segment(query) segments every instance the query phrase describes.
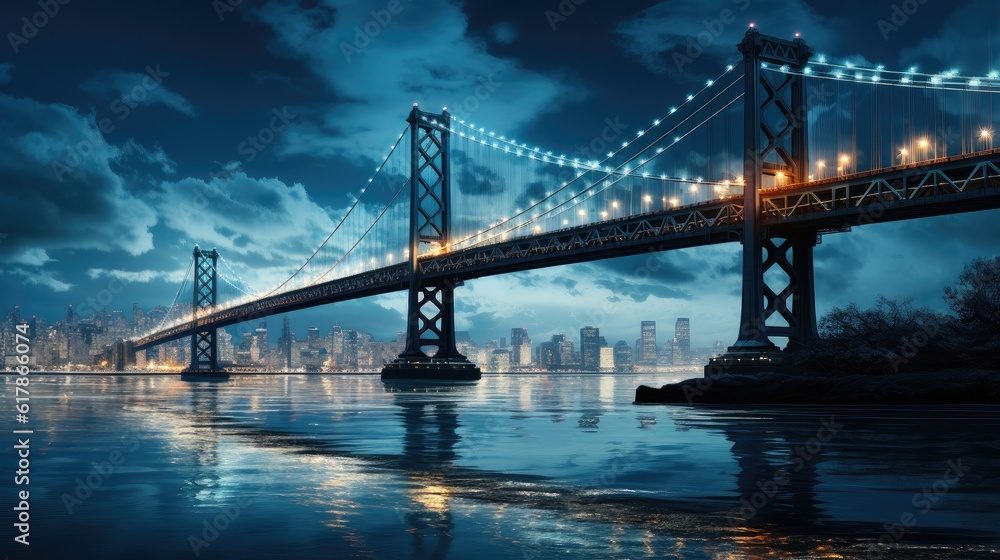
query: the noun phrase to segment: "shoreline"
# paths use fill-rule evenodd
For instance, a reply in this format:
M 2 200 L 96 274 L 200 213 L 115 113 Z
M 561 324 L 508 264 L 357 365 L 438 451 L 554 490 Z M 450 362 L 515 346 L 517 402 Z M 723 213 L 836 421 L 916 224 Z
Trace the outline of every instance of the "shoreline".
M 950 369 L 936 372 L 904 373 L 881 375 L 845 374 L 841 375 L 769 373 L 751 374 L 722 374 L 708 378 L 694 378 L 656 388 L 640 385 L 636 390 L 635 404 L 736 404 L 743 405 L 806 404 L 1000 404 L 1000 371 L 969 369 Z

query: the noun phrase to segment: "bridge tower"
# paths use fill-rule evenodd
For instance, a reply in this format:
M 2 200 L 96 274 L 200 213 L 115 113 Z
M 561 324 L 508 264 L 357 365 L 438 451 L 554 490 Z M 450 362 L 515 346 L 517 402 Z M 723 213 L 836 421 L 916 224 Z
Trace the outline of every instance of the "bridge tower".
M 450 243 L 450 195 L 451 183 L 450 160 L 450 116 L 446 109 L 440 114 L 422 112 L 415 104 L 407 120 L 410 126 L 411 158 L 410 188 L 411 200 L 409 254 L 410 275 L 409 280 L 406 346 L 402 354 L 383 368 L 382 379 L 478 380 L 481 376 L 479 368 L 457 350 L 454 323 L 454 289 L 462 283 L 452 278 L 424 279 L 419 259 L 422 243 L 442 249 Z M 434 350 L 428 355 L 427 348 Z
M 808 228 L 784 234 L 784 238 L 773 237 L 761 224 L 760 188 L 806 182 L 808 175 L 808 118 L 805 81 L 801 73 L 813 52 L 801 38 L 786 40 L 764 35 L 752 27 L 737 47 L 743 56 L 745 70 L 744 87 L 744 195 L 743 224 L 742 305 L 739 337 L 725 356 L 712 360 L 706 368 L 706 375 L 723 371 L 759 371 L 774 369 L 782 354 L 769 336 L 786 336 L 790 340 L 786 351 L 802 346 L 818 338 L 816 323 L 813 281 L 813 251 L 818 231 Z M 787 287 L 774 291 L 765 279 L 765 274 L 776 266 L 788 277 Z M 796 73 L 764 71 L 763 66 L 786 67 Z M 767 324 L 782 321 L 785 325 Z
M 217 267 L 218 253 L 216 249 L 209 251 L 203 251 L 196 244 L 193 254 L 194 258 L 193 315 L 196 320 L 203 310 L 210 310 L 217 304 Z M 191 346 L 191 364 L 188 371 L 193 372 L 219 372 L 216 329 L 211 327 L 209 330 L 195 333 L 192 337 Z

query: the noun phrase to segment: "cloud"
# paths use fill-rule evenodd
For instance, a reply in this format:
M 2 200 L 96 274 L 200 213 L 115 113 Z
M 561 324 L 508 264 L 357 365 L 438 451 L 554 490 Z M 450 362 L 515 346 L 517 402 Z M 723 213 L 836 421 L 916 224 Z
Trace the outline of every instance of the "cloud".
M 1000 70 L 1000 55 L 994 53 L 994 42 L 993 37 L 996 33 L 996 22 L 1000 16 L 1000 7 L 994 0 L 971 0 L 955 4 L 955 10 L 935 26 L 937 33 L 922 36 L 915 46 L 902 49 L 900 55 L 901 67 L 907 67 L 914 64 L 934 64 L 929 67 L 922 67 L 923 72 L 945 72 L 959 62 L 968 63 L 985 62 L 985 65 L 959 68 L 962 73 L 968 75 L 984 75 L 991 70 Z M 913 14 L 912 18 L 918 18 L 924 15 L 920 11 Z M 903 38 L 908 34 L 902 29 L 897 37 Z M 993 60 L 986 58 L 986 53 L 993 53 Z M 926 17 L 932 17 L 929 11 Z M 993 26 L 993 33 L 988 29 Z M 890 39 L 896 38 L 890 34 Z
M 196 111 L 192 103 L 181 95 L 170 90 L 160 82 L 155 79 L 151 73 L 144 74 L 116 71 L 103 71 L 83 84 L 83 89 L 92 93 L 113 97 L 117 97 L 119 101 L 130 107 L 160 104 L 191 117 L 196 116 Z
M 2 63 L 0 66 L 0 84 L 7 83 L 11 80 L 11 72 L 15 66 L 10 63 Z
M 491 37 L 495 43 L 503 45 L 508 45 L 513 43 L 519 36 L 519 31 L 513 23 L 507 22 L 499 22 L 490 29 L 490 33 Z
M 131 271 L 112 269 L 92 268 L 87 271 L 87 276 L 91 279 L 108 278 L 112 278 L 125 281 L 128 283 L 148 283 L 156 280 L 160 280 L 170 283 L 180 284 L 184 278 L 186 269 L 170 271 L 143 270 L 137 271 Z
M 53 260 L 49 256 L 45 250 L 37 247 L 25 248 L 19 253 L 10 256 L 6 261 L 11 264 L 18 264 L 37 267 L 42 266 Z
M 3 228 L 9 235 L 0 246 L 0 261 L 43 264 L 52 251 L 62 249 L 121 250 L 133 255 L 140 255 L 154 247 L 150 227 L 156 224 L 156 215 L 144 201 L 130 193 L 125 182 L 112 168 L 128 157 L 103 139 L 92 115 L 81 115 L 76 109 L 60 104 L 45 104 L 29 99 L 18 99 L 0 93 L 0 182 L 5 186 L 0 192 L 0 205 L 5 211 Z M 40 280 L 51 287 L 57 284 Z
M 176 181 L 162 183 L 156 204 L 166 226 L 187 235 L 195 243 L 217 247 L 229 254 L 256 256 L 268 261 L 284 263 L 286 272 L 288 263 L 303 260 L 319 245 L 335 225 L 327 212 L 310 198 L 302 184 L 289 185 L 276 178 L 253 178 L 238 170 L 227 177 L 214 179 L 210 182 L 190 177 Z
M 735 59 L 738 55 L 735 45 L 741 41 L 750 22 L 767 21 L 761 32 L 778 35 L 789 35 L 800 29 L 811 43 L 831 50 L 842 43 L 838 20 L 820 15 L 803 0 L 775 0 L 765 3 L 742 0 L 672 0 L 661 2 L 622 22 L 616 29 L 622 48 L 653 72 L 680 77 L 693 68 L 696 74 L 691 80 L 722 70 L 711 64 Z M 705 55 L 712 59 L 711 63 L 696 59 Z
M 14 276 L 18 276 L 24 278 L 24 283 L 46 287 L 55 292 L 66 292 L 73 288 L 73 284 L 67 283 L 57 279 L 52 271 L 42 270 L 28 270 L 21 268 L 15 268 L 8 273 Z
M 620 301 L 621 297 L 626 297 L 637 303 L 645 303 L 650 296 L 663 299 L 691 299 L 691 294 L 660 284 L 631 282 L 622 278 L 615 278 L 605 277 L 594 281 L 597 286 L 610 290 L 613 294 L 608 301 Z
M 475 117 L 476 121 L 502 123 L 511 132 L 533 121 L 539 114 L 557 109 L 562 102 L 579 97 L 579 87 L 565 76 L 545 75 L 523 68 L 516 60 L 490 55 L 484 43 L 468 34 L 467 19 L 459 4 L 446 0 L 433 0 L 419 4 L 403 2 L 403 10 L 383 25 L 372 19 L 373 4 L 343 0 L 330 0 L 309 9 L 298 3 L 270 4 L 248 14 L 272 27 L 277 37 L 271 49 L 288 57 L 303 60 L 338 99 L 328 106 L 315 108 L 313 118 L 294 123 L 283 135 L 281 153 L 326 156 L 362 155 L 378 160 L 397 133 L 403 129 L 405 113 L 415 101 L 425 109 L 436 111 L 446 105 L 458 117 Z M 377 30 L 371 37 L 365 30 Z

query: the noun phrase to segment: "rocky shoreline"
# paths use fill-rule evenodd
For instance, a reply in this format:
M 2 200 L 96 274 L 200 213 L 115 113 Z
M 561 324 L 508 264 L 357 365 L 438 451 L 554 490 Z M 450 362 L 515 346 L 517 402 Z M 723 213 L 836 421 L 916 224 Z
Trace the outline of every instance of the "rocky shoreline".
M 953 369 L 936 372 L 914 373 L 901 373 L 888 375 L 763 373 L 750 375 L 742 374 L 722 374 L 708 378 L 695 378 L 657 388 L 641 385 L 636 390 L 635 404 L 688 404 L 699 403 L 722 404 L 1000 404 L 1000 372 L 974 369 Z

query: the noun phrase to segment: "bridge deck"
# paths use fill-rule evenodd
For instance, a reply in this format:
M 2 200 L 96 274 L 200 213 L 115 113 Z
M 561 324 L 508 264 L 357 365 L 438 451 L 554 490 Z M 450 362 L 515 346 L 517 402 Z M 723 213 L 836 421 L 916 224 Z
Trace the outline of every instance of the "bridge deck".
M 842 228 L 872 223 L 1000 208 L 1000 148 L 962 156 L 954 156 L 760 191 L 762 224 L 773 238 L 791 230 Z M 742 195 L 671 209 L 651 212 L 422 257 L 420 261 L 421 271 L 427 278 L 446 278 L 456 281 L 539 268 L 590 261 L 649 252 L 693 247 L 740 240 L 742 225 Z M 408 289 L 408 264 L 399 264 L 279 294 L 214 312 L 134 341 L 136 350 L 189 336 L 197 332 L 320 305 Z

